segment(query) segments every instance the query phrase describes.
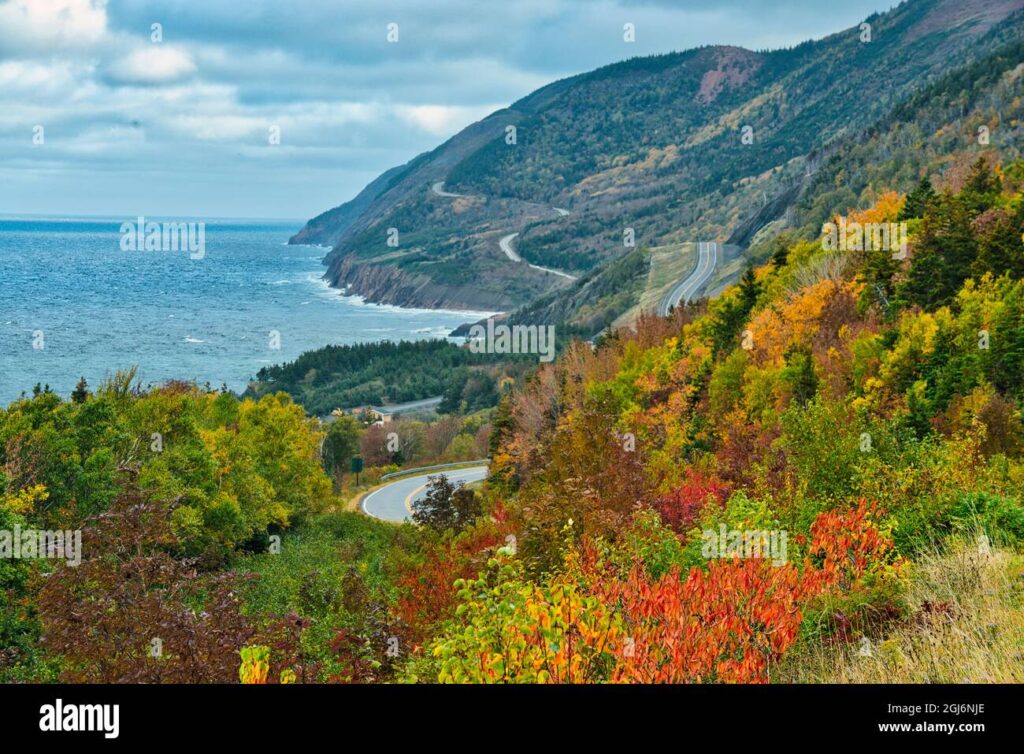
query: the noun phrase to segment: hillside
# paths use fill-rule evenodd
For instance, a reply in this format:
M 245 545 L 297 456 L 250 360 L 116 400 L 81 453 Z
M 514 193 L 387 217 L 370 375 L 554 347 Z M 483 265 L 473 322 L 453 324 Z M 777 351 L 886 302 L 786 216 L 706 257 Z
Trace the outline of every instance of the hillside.
M 498 401 L 496 378 L 499 382 L 511 372 L 520 373 L 530 367 L 525 356 L 478 354 L 445 340 L 424 340 L 329 346 L 304 353 L 293 362 L 261 368 L 243 396 L 255 398 L 286 392 L 312 416 L 326 416 L 336 409 L 346 409 L 368 404 L 380 406 L 443 396 L 466 389 L 467 380 L 473 375 L 477 393 L 469 403 L 476 408 L 489 408 Z
M 1019 682 L 1024 676 L 1019 652 L 1024 621 L 1013 581 L 1019 580 L 1024 532 L 1021 404 L 1024 400 L 1024 161 L 1000 166 L 980 156 L 963 172 L 928 176 L 928 185 L 906 196 L 883 191 L 874 205 L 844 218 L 857 223 L 908 222 L 911 237 L 906 258 L 893 261 L 891 249 L 827 249 L 820 241 L 793 242 L 711 302 L 678 310 L 669 318 L 646 317 L 592 349 L 578 343 L 499 408 L 491 481 L 500 515 L 478 524 L 466 547 L 485 531 L 514 532 L 514 547 L 500 549 L 486 568 L 451 565 L 446 574 L 475 573 L 457 584 L 446 619 L 416 668 L 417 677 L 452 682 L 768 682 L 772 681 Z M 540 641 L 529 634 L 537 616 L 558 616 Z M 545 654 L 571 637 L 580 637 L 567 653 Z
M 640 247 L 707 239 L 749 245 L 763 226 L 804 225 L 814 213 L 793 214 L 822 192 L 820 182 L 837 177 L 831 168 L 838 150 L 850 149 L 897 122 L 916 131 L 916 145 L 903 136 L 895 143 L 895 165 L 873 172 L 894 188 L 908 190 L 920 176 L 921 158 L 902 166 L 927 141 L 939 152 L 950 132 L 937 133 L 912 104 L 934 82 L 980 60 L 1022 35 L 1021 0 L 954 2 L 950 0 L 914 0 L 868 20 L 871 41 L 861 41 L 865 31 L 857 27 L 792 48 L 759 53 L 731 47 L 707 47 L 619 63 L 551 84 L 464 130 L 444 144 L 375 180 L 355 199 L 312 220 L 292 241 L 333 246 L 325 260 L 329 282 L 374 301 L 402 305 L 511 310 L 549 294 L 580 296 L 569 289 L 585 284 L 588 274 Z M 577 276 L 575 281 L 512 261 L 497 242 L 515 232 L 515 250 L 525 261 Z M 854 207 L 868 182 L 859 174 L 846 194 Z M 626 228 L 633 228 L 634 246 L 623 243 Z M 397 245 L 387 245 L 391 228 L 398 230 Z

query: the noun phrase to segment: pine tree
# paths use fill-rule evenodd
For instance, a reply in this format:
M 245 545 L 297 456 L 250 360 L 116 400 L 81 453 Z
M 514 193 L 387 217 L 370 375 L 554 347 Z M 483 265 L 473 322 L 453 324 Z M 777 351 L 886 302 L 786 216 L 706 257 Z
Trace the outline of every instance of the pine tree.
M 749 265 L 746 269 L 740 283 L 740 298 L 747 315 L 753 309 L 760 294 L 761 288 L 760 284 L 757 280 L 753 265 Z
M 908 194 L 904 205 L 897 218 L 898 221 L 904 221 L 909 219 L 923 217 L 928 207 L 934 203 L 938 196 L 933 187 L 930 178 L 925 176 L 920 181 L 918 185 Z
M 776 270 L 785 266 L 788 261 L 789 249 L 792 240 L 788 233 L 776 236 L 772 243 L 773 250 L 771 257 L 771 263 Z
M 1000 192 L 1000 180 L 984 157 L 979 157 L 972 167 L 970 175 L 959 196 L 960 200 L 972 218 L 977 216 L 993 206 Z
M 79 404 L 84 403 L 89 396 L 88 386 L 86 380 L 83 375 L 80 379 L 71 395 L 72 402 Z
M 970 209 L 958 196 L 944 194 L 925 214 L 920 238 L 916 246 L 907 279 L 900 289 L 900 297 L 906 303 L 919 305 L 929 310 L 951 303 L 962 284 L 970 275 L 977 253 L 977 240 L 972 228 Z

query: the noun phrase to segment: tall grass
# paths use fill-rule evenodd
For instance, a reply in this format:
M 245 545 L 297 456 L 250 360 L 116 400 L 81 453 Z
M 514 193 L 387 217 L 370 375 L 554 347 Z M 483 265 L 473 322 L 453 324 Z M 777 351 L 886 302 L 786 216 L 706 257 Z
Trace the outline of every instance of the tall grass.
M 874 684 L 917 683 L 1024 683 L 1024 558 L 1010 551 L 988 546 L 986 541 L 962 539 L 941 552 L 926 553 L 915 564 L 905 596 L 909 616 L 888 635 L 872 641 L 834 646 L 807 646 L 790 656 L 779 670 L 777 681 L 796 683 L 865 683 Z

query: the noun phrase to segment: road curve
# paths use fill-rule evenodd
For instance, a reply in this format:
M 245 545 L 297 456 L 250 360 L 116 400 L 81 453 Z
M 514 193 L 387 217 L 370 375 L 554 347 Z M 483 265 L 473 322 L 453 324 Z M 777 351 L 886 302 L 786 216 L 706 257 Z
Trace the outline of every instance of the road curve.
M 657 311 L 660 316 L 667 316 L 670 309 L 681 302 L 685 303 L 689 301 L 708 280 L 716 268 L 718 259 L 718 244 L 714 242 L 698 242 L 698 259 L 696 267 L 691 274 L 672 287 L 659 303 Z
M 364 513 L 373 517 L 394 522 L 411 520 L 411 504 L 425 496 L 427 485 L 431 476 L 445 475 L 453 484 L 460 482 L 470 483 L 486 478 L 488 466 L 477 466 L 443 472 L 437 472 L 401 478 L 372 492 L 363 499 L 361 506 Z
M 519 263 L 525 261 L 513 250 L 511 242 L 519 233 L 512 233 L 499 238 L 499 245 L 501 249 L 511 261 Z M 467 195 L 444 191 L 445 180 L 433 182 L 429 190 L 439 197 L 452 198 L 462 198 Z M 573 281 L 577 280 L 577 277 L 561 271 L 528 263 L 529 267 L 548 273 L 560 276 Z M 563 208 L 551 207 L 561 218 L 568 216 L 571 212 Z
M 499 239 L 499 247 L 512 262 L 524 262 L 523 258 L 515 252 L 512 246 L 512 242 L 519 233 L 507 234 Z M 573 281 L 577 280 L 577 277 L 561 271 L 533 264 L 527 263 L 528 267 L 560 276 Z
M 512 240 L 519 234 L 517 233 L 511 233 L 499 239 L 499 246 L 509 259 L 514 262 L 523 262 L 522 258 L 514 250 L 511 245 Z
M 443 187 L 446 181 L 437 181 L 431 185 L 431 190 L 436 196 L 451 198 L 461 198 L 467 195 L 443 191 Z

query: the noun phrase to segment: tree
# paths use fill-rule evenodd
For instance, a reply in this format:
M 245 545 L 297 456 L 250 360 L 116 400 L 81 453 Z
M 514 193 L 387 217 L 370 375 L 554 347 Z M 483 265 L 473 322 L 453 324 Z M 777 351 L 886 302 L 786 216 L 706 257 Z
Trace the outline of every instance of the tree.
M 352 457 L 358 454 L 362 429 L 358 421 L 352 416 L 346 414 L 337 417 L 334 421 L 329 424 L 323 444 L 321 457 L 325 470 L 336 479 L 340 479 L 343 474 L 347 471 Z
M 367 427 L 363 432 L 360 439 L 360 454 L 368 467 L 383 466 L 393 462 L 393 454 L 388 448 L 387 432 L 382 425 L 373 424 Z
M 475 492 L 467 487 L 461 482 L 454 486 L 444 474 L 430 477 L 427 492 L 424 498 L 412 504 L 414 522 L 420 525 L 426 526 L 440 533 L 451 530 L 457 533 L 474 521 L 482 512 L 482 504 Z
M 740 281 L 740 301 L 745 311 L 749 313 L 755 306 L 761 291 L 761 286 L 757 279 L 753 265 L 748 265 Z
M 1005 273 L 1016 279 L 1024 277 L 1024 208 L 1023 204 L 1012 210 L 1004 208 L 993 208 L 985 211 L 973 221 L 972 226 L 978 234 L 979 252 L 972 269 L 973 276 L 979 280 L 988 271 L 997 277 Z
M 793 241 L 791 233 L 780 233 L 771 241 L 771 264 L 775 269 L 779 269 L 785 266 L 788 261 L 789 251 Z
M 1000 179 L 984 156 L 976 160 L 960 195 L 960 199 L 970 214 L 972 218 L 992 207 L 1000 191 Z
M 910 304 L 916 304 L 930 310 L 950 303 L 965 280 L 970 274 L 977 252 L 977 240 L 971 224 L 972 216 L 970 207 L 958 196 L 943 194 L 934 206 L 925 213 L 921 235 L 916 244 L 909 273 L 899 292 L 900 297 Z
M 932 185 L 930 178 L 925 175 L 920 181 L 916 187 L 907 195 L 905 203 L 896 220 L 901 221 L 923 217 L 926 210 L 934 203 L 938 196 Z
M 464 369 L 459 369 L 454 371 L 444 391 L 442 400 L 437 409 L 438 414 L 448 414 L 457 413 L 462 410 L 462 406 L 463 390 L 468 379 L 468 372 Z
M 32 676 L 40 671 L 40 652 L 39 645 L 40 627 L 31 605 L 29 586 L 32 560 L 9 558 L 0 558 L 0 683 L 41 680 Z M 35 496 L 18 495 L 16 499 L 5 495 L 0 498 L 0 531 L 10 532 L 17 526 L 25 527 L 25 518 L 17 512 L 26 508 L 18 503 L 34 501 Z
M 425 432 L 425 445 L 429 458 L 441 458 L 452 442 L 459 434 L 462 428 L 462 421 L 456 416 L 445 416 L 428 425 Z
M 786 365 L 782 375 L 790 384 L 792 391 L 793 398 L 799 406 L 805 404 L 816 394 L 818 387 L 818 380 L 815 372 L 813 356 L 809 348 L 803 347 L 793 347 L 787 351 L 784 357 Z
M 72 403 L 80 404 L 84 403 L 89 396 L 88 386 L 84 376 L 80 378 L 71 396 Z
M 741 329 L 753 310 L 761 291 L 761 285 L 758 280 L 753 266 L 748 265 L 735 292 L 731 295 L 722 297 L 717 303 L 718 309 L 711 322 L 711 333 L 716 353 L 731 350 Z

